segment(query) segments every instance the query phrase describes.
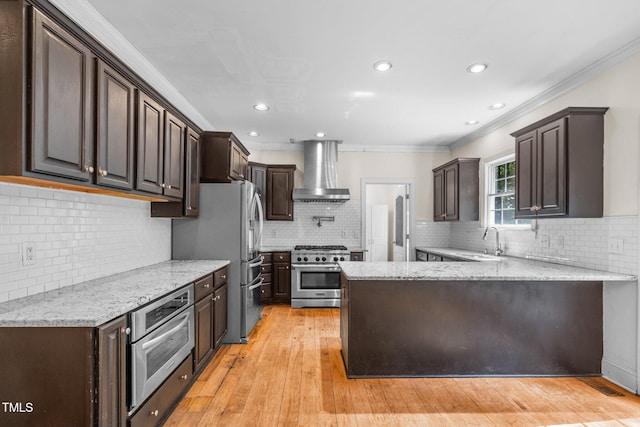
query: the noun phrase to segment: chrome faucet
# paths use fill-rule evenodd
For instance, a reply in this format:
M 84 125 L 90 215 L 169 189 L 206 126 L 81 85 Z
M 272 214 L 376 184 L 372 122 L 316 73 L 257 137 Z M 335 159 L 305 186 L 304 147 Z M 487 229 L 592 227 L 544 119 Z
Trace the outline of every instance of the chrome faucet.
M 504 252 L 501 246 L 501 245 L 499 237 L 499 230 L 494 226 L 490 226 L 485 229 L 485 230 L 484 234 L 482 238 L 484 240 L 486 240 L 489 229 L 493 229 L 495 230 L 496 238 L 496 246 L 494 252 L 495 255 L 498 256 L 500 255 Z

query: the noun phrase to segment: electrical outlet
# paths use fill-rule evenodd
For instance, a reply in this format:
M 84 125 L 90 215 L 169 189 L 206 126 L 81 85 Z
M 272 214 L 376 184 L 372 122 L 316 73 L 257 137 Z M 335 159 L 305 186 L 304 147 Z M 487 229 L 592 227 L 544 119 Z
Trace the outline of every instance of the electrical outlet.
M 277 233 L 275 229 L 271 230 L 271 237 L 277 237 Z
M 342 230 L 342 237 L 344 237 L 344 238 L 348 237 L 348 234 L 346 230 Z
M 23 243 L 22 246 L 22 265 L 24 266 L 31 265 L 35 264 L 35 247 L 33 243 Z
M 546 248 L 548 248 L 550 245 L 550 240 L 548 235 L 539 235 L 538 238 L 538 243 L 539 247 Z
M 612 254 L 623 254 L 624 252 L 624 246 L 623 239 L 621 238 L 610 238 L 608 241 L 608 252 Z

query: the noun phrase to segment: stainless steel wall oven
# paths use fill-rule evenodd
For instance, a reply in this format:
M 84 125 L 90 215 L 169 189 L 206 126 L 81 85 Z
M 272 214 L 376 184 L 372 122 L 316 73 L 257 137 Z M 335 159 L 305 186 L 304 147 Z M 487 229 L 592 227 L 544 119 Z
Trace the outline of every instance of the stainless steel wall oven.
M 130 382 L 130 414 L 140 405 L 144 402 L 191 352 L 194 347 L 195 338 L 194 307 L 194 290 L 192 284 L 176 291 L 131 313 Z

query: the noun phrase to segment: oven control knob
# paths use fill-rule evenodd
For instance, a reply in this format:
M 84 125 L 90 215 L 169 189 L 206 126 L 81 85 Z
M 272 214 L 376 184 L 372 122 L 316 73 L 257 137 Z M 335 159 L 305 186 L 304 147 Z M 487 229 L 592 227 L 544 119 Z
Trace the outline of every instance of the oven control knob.
M 340 257 L 340 261 L 344 261 L 346 259 L 343 257 L 344 256 Z
M 326 261 L 327 260 L 326 257 L 322 257 L 322 261 Z
M 334 257 L 333 260 L 335 262 L 336 262 L 340 259 L 338 257 Z
M 299 262 L 303 259 L 301 257 L 297 257 L 297 261 Z
M 320 257 L 316 257 L 315 259 L 318 263 L 320 261 Z
M 303 259 L 305 262 L 308 261 L 308 257 L 304 257 Z

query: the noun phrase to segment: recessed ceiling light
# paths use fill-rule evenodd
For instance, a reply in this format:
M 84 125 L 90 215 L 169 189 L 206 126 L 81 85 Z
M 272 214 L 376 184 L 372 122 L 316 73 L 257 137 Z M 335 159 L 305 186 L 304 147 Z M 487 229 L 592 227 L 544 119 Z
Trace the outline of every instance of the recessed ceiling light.
M 316 134 L 316 138 L 317 137 L 321 138 L 326 136 L 327 135 L 323 132 L 317 132 Z
M 489 106 L 490 111 L 491 110 L 496 110 L 504 108 L 507 105 L 503 103 L 495 103 Z
M 472 126 L 479 124 L 479 121 L 477 120 L 470 120 L 466 122 L 465 121 L 465 125 Z
M 390 70 L 392 67 L 392 63 L 388 60 L 381 60 L 374 63 L 373 68 L 377 71 L 378 71 L 382 72 Z
M 254 131 L 251 131 L 247 134 L 252 137 L 256 137 L 260 135 L 258 132 Z
M 253 108 L 258 111 L 265 111 L 269 110 L 270 107 L 269 106 L 265 104 L 260 103 L 255 105 L 254 104 Z
M 467 66 L 467 71 L 471 73 L 479 73 L 485 71 L 487 68 L 487 64 L 477 63 L 478 64 L 473 64 L 468 67 Z

